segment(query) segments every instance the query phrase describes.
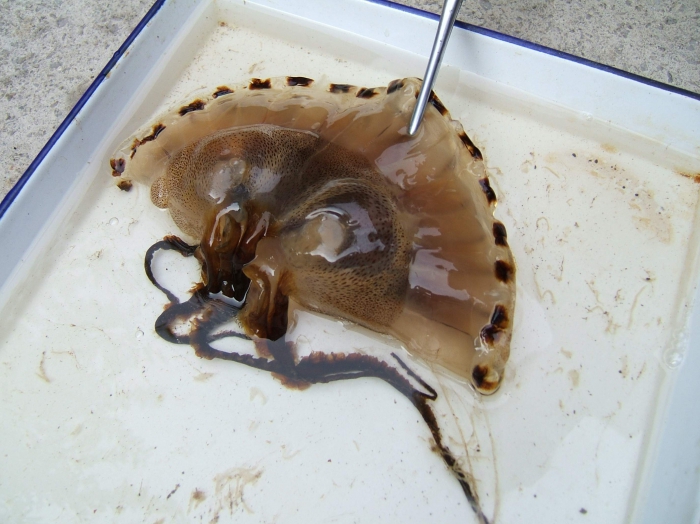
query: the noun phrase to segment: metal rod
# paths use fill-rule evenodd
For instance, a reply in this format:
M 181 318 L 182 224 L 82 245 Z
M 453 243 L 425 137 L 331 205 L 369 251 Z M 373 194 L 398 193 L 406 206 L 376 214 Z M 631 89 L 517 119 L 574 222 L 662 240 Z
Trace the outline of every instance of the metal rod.
M 411 136 L 415 135 L 421 123 L 445 50 L 461 4 L 463 0 L 445 0 L 435 39 L 426 70 L 421 90 L 415 107 L 409 123 L 408 134 Z

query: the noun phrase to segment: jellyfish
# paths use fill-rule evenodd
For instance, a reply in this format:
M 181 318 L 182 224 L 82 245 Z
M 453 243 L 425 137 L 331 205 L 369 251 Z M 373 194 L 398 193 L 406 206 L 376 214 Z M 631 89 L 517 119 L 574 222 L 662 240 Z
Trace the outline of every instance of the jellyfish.
M 441 419 L 433 410 L 439 392 L 412 362 L 385 346 L 348 353 L 335 351 L 332 344 L 303 353 L 289 334 L 300 310 L 328 316 L 398 341 L 412 358 L 424 363 L 447 380 L 469 384 L 478 395 L 491 395 L 500 387 L 509 355 L 515 297 L 515 266 L 504 225 L 493 217 L 497 196 L 491 187 L 481 153 L 433 92 L 420 132 L 410 137 L 406 128 L 422 82 L 416 78 L 398 79 L 381 88 L 319 83 L 304 77 L 253 79 L 244 85 L 220 86 L 148 124 L 122 145 L 109 163 L 121 189 L 127 190 L 135 183 L 150 187 L 151 202 L 169 213 L 178 232 L 154 243 L 145 256 L 146 275 L 170 302 L 155 323 L 156 333 L 169 342 L 191 345 L 199 357 L 229 360 L 271 372 L 287 386 L 302 389 L 314 384 L 368 377 L 382 378 L 412 402 L 432 432 L 436 450 L 455 475 L 480 522 L 490 521 L 481 505 L 475 479 L 444 439 Z M 151 264 L 161 250 L 172 250 L 201 263 L 201 281 L 184 302 L 160 284 Z M 231 337 L 250 341 L 250 352 L 217 350 L 217 341 Z

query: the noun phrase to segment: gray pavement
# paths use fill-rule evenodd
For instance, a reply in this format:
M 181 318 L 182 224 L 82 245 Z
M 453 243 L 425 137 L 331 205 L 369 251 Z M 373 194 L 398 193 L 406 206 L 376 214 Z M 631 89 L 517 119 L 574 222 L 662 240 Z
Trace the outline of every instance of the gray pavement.
M 99 0 L 0 0 L 0 173 L 0 199 L 7 192 L 24 171 L 90 83 L 150 7 L 152 0 L 121 0 L 114 2 Z M 580 56 L 695 92 L 700 94 L 700 0 L 613 0 L 608 2 L 588 0 L 464 0 L 459 19 Z M 399 0 L 400 3 L 435 12 L 441 10 L 442 0 Z

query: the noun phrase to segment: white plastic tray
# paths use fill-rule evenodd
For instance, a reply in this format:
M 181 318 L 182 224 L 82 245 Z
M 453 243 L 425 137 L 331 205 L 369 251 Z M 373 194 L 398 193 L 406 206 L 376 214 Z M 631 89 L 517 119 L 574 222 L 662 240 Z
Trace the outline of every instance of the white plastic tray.
M 411 405 L 380 381 L 358 380 L 292 391 L 267 374 L 230 363 L 199 360 L 189 348 L 163 343 L 151 328 L 165 300 L 143 275 L 143 254 L 154 241 L 176 229 L 167 216 L 152 206 L 143 187 L 124 194 L 115 188 L 106 162 L 118 144 L 151 117 L 198 88 L 240 82 L 249 78 L 292 75 L 375 87 L 404 76 L 421 76 L 435 30 L 436 18 L 388 3 L 357 0 L 178 1 L 157 5 L 101 83 L 95 85 L 0 208 L 0 308 L 0 519 L 4 522 L 153 521 L 286 522 L 469 522 L 475 519 L 454 478 L 430 450 L 429 433 Z M 623 75 L 488 32 L 457 27 L 435 91 L 484 154 L 499 197 L 498 218 L 505 223 L 518 268 L 518 293 L 512 355 L 501 392 L 483 401 L 465 397 L 464 404 L 489 425 L 490 436 L 482 445 L 498 473 L 496 522 L 698 522 L 700 411 L 696 402 L 700 369 L 700 312 L 690 313 L 698 277 L 698 199 L 700 187 L 700 102 L 697 96 Z

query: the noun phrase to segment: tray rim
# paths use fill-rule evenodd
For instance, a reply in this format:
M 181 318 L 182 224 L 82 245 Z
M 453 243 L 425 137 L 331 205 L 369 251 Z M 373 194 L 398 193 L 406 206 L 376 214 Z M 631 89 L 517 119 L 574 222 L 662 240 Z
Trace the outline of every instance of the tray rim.
M 581 57 L 521 38 L 480 26 L 456 20 L 455 27 L 471 32 L 482 35 L 573 62 L 609 73 L 656 88 L 691 98 L 700 101 L 700 94 L 692 91 L 674 86 L 592 60 Z M 440 17 L 436 14 L 413 7 L 397 3 L 391 0 L 364 0 L 372 3 L 382 5 L 412 14 L 438 21 Z
M 112 70 L 127 53 L 134 41 L 165 4 L 167 0 L 157 0 L 101 71 L 44 146 L 15 185 L 0 203 L 0 223 L 25 186 L 85 106 L 92 98 L 96 91 Z M 460 22 L 456 26 L 463 30 L 536 51 L 631 80 L 650 87 L 700 101 L 700 95 L 629 73 L 585 59 L 487 29 Z M 659 406 L 660 410 L 666 412 L 672 407 L 678 407 L 687 413 L 698 412 L 700 404 L 684 403 L 682 397 L 677 396 L 678 384 L 681 380 L 692 381 L 700 370 L 699 350 L 700 346 L 700 287 L 696 294 L 689 348 L 694 357 L 693 362 L 685 362 L 676 377 L 676 387 L 669 394 L 669 399 L 665 408 Z M 672 425 L 662 424 L 661 430 L 664 434 L 648 456 L 651 470 L 648 477 L 652 480 L 661 480 L 664 473 L 661 469 L 664 457 L 661 452 L 673 451 L 674 432 L 683 432 L 684 423 L 677 422 Z M 360 0 L 366 3 L 384 6 L 435 21 L 439 18 L 437 15 L 411 7 L 398 4 L 390 0 Z M 634 504 L 637 510 L 633 515 L 633 521 L 651 522 L 649 510 L 663 511 L 663 508 L 654 508 L 651 496 L 645 502 Z M 637 496 L 650 491 L 648 485 L 637 486 Z M 687 427 L 695 420 L 692 416 L 686 416 L 682 419 Z M 664 493 L 656 491 L 657 499 L 665 493 L 672 491 L 669 483 L 665 487 Z M 202 4 L 210 0 L 193 0 Z M 694 511 L 700 511 L 700 504 Z M 655 483 L 654 488 L 660 487 Z

